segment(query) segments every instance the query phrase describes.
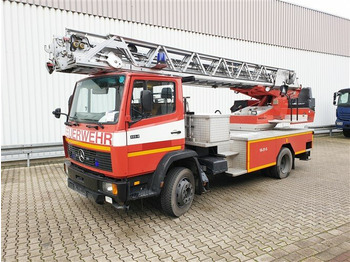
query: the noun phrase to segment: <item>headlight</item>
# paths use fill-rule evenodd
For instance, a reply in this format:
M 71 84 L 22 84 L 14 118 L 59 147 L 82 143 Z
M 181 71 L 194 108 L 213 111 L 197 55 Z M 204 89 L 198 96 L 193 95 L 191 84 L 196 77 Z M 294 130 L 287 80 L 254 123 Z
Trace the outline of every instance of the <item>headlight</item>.
M 118 193 L 117 185 L 112 183 L 103 182 L 102 185 L 102 190 L 105 192 L 110 193 L 114 195 L 117 195 Z
M 337 127 L 338 126 L 342 126 L 343 124 L 343 122 L 336 122 Z

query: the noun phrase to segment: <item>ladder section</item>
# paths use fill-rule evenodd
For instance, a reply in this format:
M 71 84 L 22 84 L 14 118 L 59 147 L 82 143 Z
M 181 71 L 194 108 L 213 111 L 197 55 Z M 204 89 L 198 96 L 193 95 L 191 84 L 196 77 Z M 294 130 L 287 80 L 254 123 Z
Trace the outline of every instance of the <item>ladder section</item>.
M 188 77 L 185 84 L 194 84 L 206 86 L 219 87 L 225 86 L 230 87 L 236 86 L 249 87 L 257 85 L 270 86 L 278 86 L 284 84 L 293 85 L 296 77 L 294 71 L 272 67 L 220 57 L 202 54 L 195 52 L 124 37 L 116 35 L 101 35 L 70 29 L 66 29 L 66 35 L 63 37 L 54 37 L 52 43 L 44 48 L 48 52 L 50 62 L 47 63 L 47 67 L 50 73 L 54 71 L 60 72 L 86 74 L 94 74 L 119 70 L 123 70 L 139 72 L 147 72 L 184 77 Z

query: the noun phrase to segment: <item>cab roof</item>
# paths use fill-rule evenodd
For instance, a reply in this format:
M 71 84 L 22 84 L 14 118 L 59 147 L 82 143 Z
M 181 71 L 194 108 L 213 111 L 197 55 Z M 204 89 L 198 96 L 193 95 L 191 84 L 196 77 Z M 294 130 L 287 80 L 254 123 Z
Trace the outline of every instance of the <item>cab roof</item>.
M 344 88 L 346 89 L 342 89 L 337 92 L 341 93 L 350 93 L 350 88 Z

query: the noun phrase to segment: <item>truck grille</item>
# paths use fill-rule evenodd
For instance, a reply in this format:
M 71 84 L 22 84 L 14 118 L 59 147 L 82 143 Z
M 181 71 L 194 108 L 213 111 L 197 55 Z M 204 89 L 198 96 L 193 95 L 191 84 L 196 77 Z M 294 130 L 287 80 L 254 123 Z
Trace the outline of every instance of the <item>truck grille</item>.
M 100 152 L 87 149 L 74 146 L 70 144 L 68 144 L 68 153 L 69 157 L 76 161 L 95 168 L 112 172 L 111 157 L 110 153 Z
M 350 120 L 350 113 L 340 112 L 338 112 L 338 118 L 342 120 Z

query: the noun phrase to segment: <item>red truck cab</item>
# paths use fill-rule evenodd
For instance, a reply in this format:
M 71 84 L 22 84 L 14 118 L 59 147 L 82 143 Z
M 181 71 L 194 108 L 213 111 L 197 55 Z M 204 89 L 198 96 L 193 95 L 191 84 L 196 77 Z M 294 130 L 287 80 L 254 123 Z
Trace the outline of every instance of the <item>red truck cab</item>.
M 66 158 L 65 169 L 68 175 L 68 183 L 69 187 L 93 199 L 99 203 L 110 202 L 116 207 L 125 207 L 128 201 L 159 194 L 161 189 L 164 185 L 165 170 L 171 165 L 176 165 L 176 160 L 187 159 L 187 165 L 198 175 L 200 168 L 195 158 L 196 154 L 194 151 L 185 150 L 185 135 L 184 114 L 181 78 L 157 75 L 121 72 L 116 74 L 112 73 L 90 77 L 77 82 L 71 103 L 67 121 L 64 139 L 64 145 Z M 190 194 L 192 199 L 195 187 L 191 186 Z M 198 191 L 203 191 L 205 187 L 199 187 Z M 155 177 L 154 173 L 162 173 Z M 185 186 L 191 184 L 184 182 Z M 163 160 L 164 164 L 160 165 Z

